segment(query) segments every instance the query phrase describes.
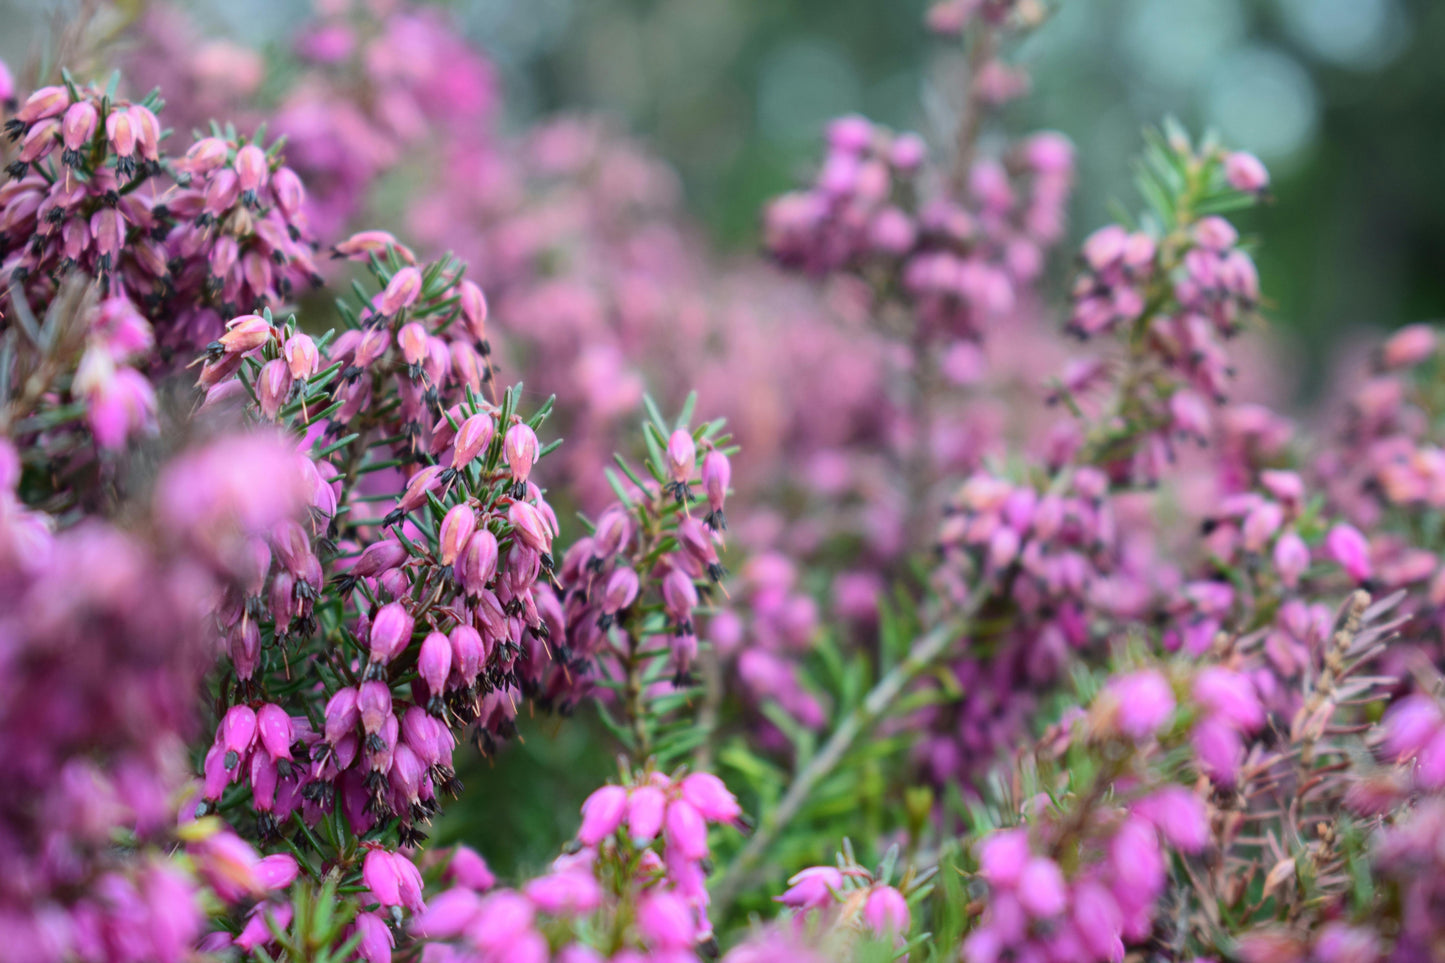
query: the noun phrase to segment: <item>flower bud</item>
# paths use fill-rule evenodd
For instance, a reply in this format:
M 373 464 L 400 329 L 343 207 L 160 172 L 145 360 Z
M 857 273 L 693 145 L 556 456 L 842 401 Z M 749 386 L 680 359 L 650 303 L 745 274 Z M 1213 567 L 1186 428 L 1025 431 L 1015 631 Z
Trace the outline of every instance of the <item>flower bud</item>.
M 1282 583 L 1288 588 L 1293 589 L 1297 587 L 1301 576 L 1308 568 L 1310 561 L 1309 549 L 1303 539 L 1291 529 L 1282 534 L 1275 544 L 1273 555 L 1274 565 Z
M 702 468 L 702 481 L 709 508 L 707 523 L 715 530 L 722 530 L 726 528 L 723 512 L 727 492 L 730 485 L 731 471 L 729 459 L 720 451 L 714 449 L 708 453 L 704 460 Z
M 510 428 L 504 437 L 503 454 L 514 482 L 521 484 L 526 482 L 538 457 L 539 445 L 537 437 L 531 428 L 525 423 L 518 423 Z
M 319 369 L 319 352 L 313 340 L 306 334 L 297 331 L 283 345 L 283 354 L 293 378 L 301 381 L 315 375 Z
M 582 805 L 582 823 L 576 838 L 585 845 L 594 847 L 614 832 L 621 824 L 628 802 L 628 792 L 621 786 L 607 785 L 593 792 Z
M 380 681 L 367 681 L 360 686 L 357 698 L 357 708 L 363 729 L 369 735 L 374 735 L 380 732 L 388 719 L 392 719 L 392 697 L 390 687 Z
M 470 685 L 476 681 L 486 654 L 486 648 L 480 634 L 471 625 L 460 625 L 452 629 L 448 637 L 452 652 L 452 665 L 454 673 L 461 681 L 463 685 Z
M 605 588 L 601 605 L 603 612 L 608 615 L 613 615 L 629 607 L 636 599 L 639 589 L 639 580 L 637 574 L 631 567 L 623 565 L 614 570 L 609 578 Z
M 420 269 L 409 266 L 403 268 L 394 275 L 382 292 L 380 303 L 380 310 L 383 315 L 390 317 L 415 304 L 420 296 L 422 288 L 422 278 Z
M 218 737 L 221 744 L 227 752 L 242 756 L 249 751 L 254 742 L 257 730 L 257 715 L 250 707 L 243 705 L 236 705 L 229 710 L 223 718 L 218 731 Z M 235 766 L 227 765 L 228 769 Z
M 258 193 L 266 187 L 269 179 L 269 165 L 264 151 L 253 143 L 237 149 L 234 165 L 243 202 L 250 207 L 256 206 Z
M 358 692 L 355 688 L 343 688 L 330 698 L 325 710 L 324 741 L 335 748 L 341 739 L 351 732 L 360 720 Z
M 1259 193 L 1269 185 L 1269 174 L 1262 162 L 1254 155 L 1244 152 L 1234 152 L 1227 157 L 1224 164 L 1226 179 L 1232 188 L 1247 193 Z
M 410 322 L 400 328 L 396 336 L 398 345 L 402 352 L 405 362 L 412 366 L 420 366 L 423 360 L 428 357 L 428 347 L 429 337 L 424 327 L 416 322 Z
M 494 435 L 494 422 L 490 415 L 482 412 L 469 417 L 459 425 L 456 434 L 452 467 L 457 470 L 461 470 L 486 451 Z
M 844 881 L 840 870 L 830 866 L 817 866 L 802 870 L 789 879 L 789 888 L 776 900 L 784 905 L 802 910 L 819 909 L 831 904 L 843 890 Z
M 662 827 L 666 802 L 664 795 L 656 786 L 645 785 L 632 789 L 628 797 L 627 817 L 629 833 L 635 844 L 640 845 L 647 843 L 656 838 Z
M 63 159 L 66 164 L 76 167 L 83 159 L 81 152 L 93 136 L 98 124 L 98 113 L 94 105 L 88 101 L 82 101 L 69 106 L 62 122 L 62 137 L 65 149 Z
M 550 553 L 553 533 L 550 527 L 539 510 L 528 502 L 514 501 L 508 512 L 508 519 L 520 541 L 530 548 L 540 553 Z
M 439 547 L 440 561 L 443 566 L 453 565 L 476 530 L 476 514 L 470 504 L 462 503 L 451 508 L 444 517 L 440 527 L 439 538 Z
M 1053 860 L 1042 857 L 1030 858 L 1019 878 L 1018 897 L 1025 910 L 1034 918 L 1041 920 L 1058 916 L 1065 909 L 1067 902 L 1067 887 L 1061 870 Z
M 257 713 L 257 722 L 261 743 L 272 759 L 292 759 L 291 746 L 294 740 L 293 724 L 290 717 L 282 707 L 274 704 L 265 704 Z
M 289 394 L 293 383 L 291 371 L 284 360 L 278 358 L 267 362 L 258 374 L 256 387 L 257 399 L 263 415 L 269 420 L 275 421 Z
M 660 888 L 646 890 L 638 901 L 636 910 L 638 930 L 647 944 L 660 955 L 677 954 L 680 959 L 692 955 L 689 951 L 697 939 L 697 927 L 692 909 L 677 892 Z
M 1334 526 L 1326 536 L 1325 547 L 1330 557 L 1342 567 L 1350 578 L 1357 582 L 1363 582 L 1371 578 L 1372 572 L 1369 544 L 1364 535 L 1351 525 L 1342 523 Z
M 489 311 L 487 300 L 481 288 L 469 280 L 463 280 L 458 287 L 459 304 L 464 321 L 472 337 L 478 341 L 486 342 L 486 323 L 488 319 Z
M 483 527 L 475 531 L 468 540 L 462 554 L 456 562 L 458 579 L 469 595 L 479 595 L 496 575 L 499 548 L 495 535 L 487 528 Z
M 68 89 L 64 86 L 51 86 L 38 89 L 29 96 L 22 107 L 16 113 L 15 120 L 28 125 L 44 119 L 59 116 L 70 106 L 70 97 Z
M 697 810 L 683 798 L 670 802 L 666 810 L 664 831 L 668 848 L 677 850 L 684 858 L 696 861 L 705 859 L 709 853 L 706 824 Z
M 876 885 L 870 891 L 863 906 L 862 917 L 866 925 L 880 936 L 902 936 L 907 934 L 911 921 L 911 914 L 905 898 L 896 888 L 884 885 Z
M 673 432 L 667 443 L 666 452 L 667 469 L 674 485 L 682 486 L 687 484 L 692 477 L 695 465 L 696 451 L 695 444 L 691 434 L 685 430 L 679 429 Z
M 219 343 L 227 354 L 243 354 L 262 346 L 270 339 L 272 332 L 271 326 L 263 317 L 256 315 L 246 315 L 234 319 L 227 323 L 227 332 L 219 339 Z
M 428 692 L 434 696 L 442 694 L 451 668 L 452 652 L 448 638 L 440 632 L 431 632 L 424 640 L 420 648 L 417 661 L 418 673 L 427 686 Z
M 180 166 L 191 174 L 198 176 L 204 175 L 224 164 L 230 151 L 224 139 L 216 137 L 207 137 L 198 141 L 189 148 Z
M 1426 360 L 1434 354 L 1437 346 L 1437 336 L 1433 327 L 1427 324 L 1411 324 L 1400 329 L 1383 343 L 1378 355 L 1378 366 L 1384 370 L 1396 370 L 1412 367 Z
M 404 515 L 426 503 L 428 494 L 440 485 L 441 481 L 440 477 L 443 470 L 440 466 L 431 465 L 420 469 L 410 480 L 398 504 L 397 512 Z
M 371 627 L 369 637 L 369 650 L 371 658 L 376 664 L 386 664 L 406 648 L 410 641 L 414 625 L 413 619 L 400 602 L 393 602 L 384 606 L 379 610 Z

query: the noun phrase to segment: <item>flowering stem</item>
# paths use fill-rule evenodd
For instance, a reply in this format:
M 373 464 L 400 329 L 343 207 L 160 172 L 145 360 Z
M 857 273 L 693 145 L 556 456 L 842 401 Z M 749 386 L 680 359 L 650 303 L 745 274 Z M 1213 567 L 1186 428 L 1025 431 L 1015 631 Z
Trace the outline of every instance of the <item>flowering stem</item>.
M 955 150 L 953 164 L 949 173 L 949 184 L 952 195 L 956 198 L 962 195 L 966 187 L 986 106 L 977 78 L 980 67 L 994 57 L 996 42 L 994 31 L 984 23 L 974 35 L 967 56 L 966 92 L 955 135 Z
M 763 818 L 746 845 L 720 877 L 713 891 L 713 902 L 720 918 L 725 915 L 778 835 L 796 817 L 819 783 L 835 769 L 861 734 L 869 731 L 890 709 L 912 680 L 932 667 L 969 628 L 972 618 L 991 595 L 992 584 L 983 580 L 972 591 L 955 618 L 935 627 L 916 641 L 908 656 L 884 675 L 859 704 L 840 723 L 824 745 L 797 774 L 777 807 Z

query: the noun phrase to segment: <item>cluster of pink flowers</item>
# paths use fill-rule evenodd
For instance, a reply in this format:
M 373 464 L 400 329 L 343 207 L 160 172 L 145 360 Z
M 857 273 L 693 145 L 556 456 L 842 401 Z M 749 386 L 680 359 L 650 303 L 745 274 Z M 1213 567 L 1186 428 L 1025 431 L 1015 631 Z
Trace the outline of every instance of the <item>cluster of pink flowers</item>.
M 899 291 L 930 342 L 978 339 L 992 321 L 1011 314 L 1019 297 L 1042 273 L 1045 254 L 1062 236 L 1073 168 L 1072 146 L 1058 134 L 1039 134 L 1016 147 L 1016 157 L 979 159 L 968 172 L 967 206 L 936 184 L 941 175 L 927 167 L 927 147 L 917 135 L 897 135 L 878 129 L 860 116 L 835 120 L 828 132 L 829 152 L 809 193 L 787 195 L 773 203 L 767 214 L 766 239 L 771 253 L 783 263 L 817 275 L 847 269 L 884 292 Z
M 735 798 L 715 776 L 699 772 L 675 778 L 653 771 L 638 776 L 627 785 L 609 785 L 597 790 L 584 802 L 576 846 L 518 889 L 499 889 L 483 894 L 488 887 L 457 883 L 431 900 L 413 921 L 410 932 L 428 942 L 427 958 L 442 961 L 560 961 L 564 963 L 590 963 L 608 959 L 622 963 L 646 960 L 679 962 L 700 960 L 699 953 L 715 943 L 709 918 L 703 867 L 709 855 L 708 826 L 737 823 L 741 813 Z M 610 953 L 601 952 L 581 939 L 581 934 L 593 929 L 610 933 Z M 390 899 L 391 885 L 385 855 L 371 854 Z M 401 887 L 390 904 L 407 900 L 408 885 Z M 415 870 L 402 859 L 404 875 Z

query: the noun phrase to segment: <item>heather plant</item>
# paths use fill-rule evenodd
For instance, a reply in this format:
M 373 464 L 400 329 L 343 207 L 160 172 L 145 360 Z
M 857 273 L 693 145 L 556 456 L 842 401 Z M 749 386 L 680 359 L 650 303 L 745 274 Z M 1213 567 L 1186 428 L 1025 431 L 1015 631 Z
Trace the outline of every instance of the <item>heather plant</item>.
M 1049 12 L 1030 0 L 945 0 L 927 21 L 968 63 L 952 132 L 939 144 L 850 115 L 831 124 L 812 183 L 769 204 L 761 231 L 772 265 L 717 265 L 690 234 L 667 167 L 601 122 L 571 117 L 515 134 L 494 127 L 491 70 L 432 10 L 330 4 L 277 65 L 235 47 L 197 42 L 163 12 L 138 21 L 129 64 L 176 102 L 62 74 L 24 89 L 0 66 L 6 180 L 0 188 L 0 630 L 1 959 L 21 961 L 264 960 L 934 960 L 1086 962 L 1133 959 L 1404 963 L 1445 954 L 1438 869 L 1445 816 L 1438 336 L 1422 325 L 1391 336 L 1308 435 L 1256 399 L 1263 284 L 1231 216 L 1269 198 L 1269 173 L 1256 158 L 1169 122 L 1145 134 L 1137 180 L 1142 209 L 1091 231 L 1063 265 L 1074 148 L 1056 133 L 1013 134 L 998 109 L 1030 86 L 1010 52 Z M 574 800 L 542 799 L 474 761 L 512 753 L 540 719 L 583 731 L 616 773 Z M 497 874 L 455 828 L 476 793 L 565 813 L 568 837 L 518 873 Z M 398 180 L 407 196 L 390 232 L 363 221 Z

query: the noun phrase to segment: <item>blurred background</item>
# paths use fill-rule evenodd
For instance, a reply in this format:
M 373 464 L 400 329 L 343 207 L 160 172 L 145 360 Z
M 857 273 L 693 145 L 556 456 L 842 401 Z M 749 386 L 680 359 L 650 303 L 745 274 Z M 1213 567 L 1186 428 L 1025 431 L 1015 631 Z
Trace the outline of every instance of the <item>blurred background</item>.
M 1139 127 L 1172 113 L 1193 128 L 1215 125 L 1232 145 L 1257 152 L 1274 170 L 1276 201 L 1248 225 L 1270 239 L 1258 259 L 1274 312 L 1299 358 L 1301 392 L 1317 392 L 1333 347 L 1359 326 L 1388 326 L 1445 315 L 1445 193 L 1435 189 L 1445 152 L 1445 6 L 1429 0 L 1058 0 L 1052 20 L 1013 53 L 1034 73 L 1034 93 L 1009 109 L 1017 126 L 1057 128 L 1077 142 L 1082 165 L 1074 219 L 1076 233 L 1101 223 L 1113 199 L 1131 201 L 1127 163 L 1139 145 Z M 855 110 L 890 125 L 937 135 L 930 122 L 952 95 L 947 58 L 921 26 L 925 0 L 454 0 L 446 3 L 472 40 L 488 51 L 502 75 L 512 122 L 562 110 L 602 110 L 649 143 L 681 172 L 691 207 L 723 250 L 745 250 L 754 245 L 762 201 L 794 185 L 816 159 L 821 128 L 830 117 Z M 249 45 L 279 44 L 297 21 L 297 0 L 202 1 L 186 5 L 206 32 Z M 74 11 L 75 0 L 0 0 L 0 55 L 17 64 Z

